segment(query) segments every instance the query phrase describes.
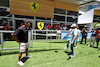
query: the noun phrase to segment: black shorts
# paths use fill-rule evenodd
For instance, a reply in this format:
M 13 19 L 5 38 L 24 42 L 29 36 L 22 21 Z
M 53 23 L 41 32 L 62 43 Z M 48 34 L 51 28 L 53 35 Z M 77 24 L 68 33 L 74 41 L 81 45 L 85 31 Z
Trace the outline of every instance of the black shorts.
M 99 42 L 100 40 L 100 38 L 96 38 L 96 42 Z

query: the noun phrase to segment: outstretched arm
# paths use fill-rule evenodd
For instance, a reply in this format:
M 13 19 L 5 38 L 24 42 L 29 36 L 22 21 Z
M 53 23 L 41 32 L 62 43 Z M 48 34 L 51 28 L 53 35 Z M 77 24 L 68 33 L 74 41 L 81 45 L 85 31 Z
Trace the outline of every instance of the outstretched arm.
M 12 35 L 17 42 L 19 42 L 18 38 L 12 33 L 11 35 Z

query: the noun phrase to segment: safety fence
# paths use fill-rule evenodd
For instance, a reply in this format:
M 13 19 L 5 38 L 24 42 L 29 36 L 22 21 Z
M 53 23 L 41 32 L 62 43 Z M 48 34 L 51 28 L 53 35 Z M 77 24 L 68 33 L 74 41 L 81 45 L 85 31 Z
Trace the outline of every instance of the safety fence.
M 28 33 L 28 43 L 30 46 L 31 47 L 35 46 L 33 45 L 33 41 L 34 41 L 43 40 L 41 41 L 46 40 L 50 40 L 50 44 L 51 44 L 51 40 L 64 40 L 65 38 L 65 40 L 69 38 L 68 35 L 69 31 L 57 30 L 37 30 L 31 29 L 33 30 L 29 30 Z M 4 41 L 3 43 L 4 39 L 4 36 L 3 38 L 5 32 L 6 33 L 10 33 L 10 34 L 14 32 L 15 31 L 0 31 L 0 40 L 1 46 L 0 44 L 1 48 L 0 50 L 4 50 L 15 49 L 19 49 L 19 47 L 15 47 L 11 48 L 13 47 L 9 48 L 4 48 L 4 43 L 3 45 Z M 91 35 L 91 34 L 89 31 L 88 36 L 89 39 Z M 80 39 L 82 35 L 80 33 Z M 40 38 L 40 39 L 38 38 L 39 36 Z M 41 37 L 42 37 L 43 38 L 41 38 Z
M 50 38 L 50 36 L 54 41 L 54 39 L 58 40 L 56 39 L 60 40 L 61 38 L 61 31 L 59 30 L 32 30 L 32 34 L 33 36 L 32 40 L 42 40 L 37 38 L 39 37 L 36 36 L 42 36 L 40 37 L 44 36 L 45 37 L 41 39 L 43 40 L 49 40 Z M 53 38 L 51 37 L 55 36 L 55 38 Z M 48 37 L 49 37 L 49 38 L 48 39 Z
M 3 34 L 6 33 L 13 33 L 15 31 L 0 31 L 0 37 L 1 49 L 0 50 L 13 49 L 11 48 L 4 48 L 3 42 L 4 40 Z M 15 47 L 14 49 L 16 49 Z
M 1 43 L 0 46 L 1 46 L 0 50 L 10 50 L 10 49 L 19 49 L 19 47 L 13 47 L 13 48 L 12 47 L 11 48 L 4 48 L 4 37 L 5 35 L 10 34 L 11 35 L 11 33 L 13 33 L 14 31 L 0 31 L 0 42 Z M 30 40 L 31 38 L 30 37 L 32 36 L 30 34 L 31 34 L 31 30 L 28 31 L 28 42 L 30 44 Z M 6 33 L 6 34 L 5 33 Z M 5 34 L 5 35 L 4 34 Z
M 56 37 L 52 40 L 58 40 L 56 39 L 60 40 L 61 38 L 61 31 L 57 30 L 29 30 L 28 33 L 28 45 L 29 43 L 30 47 L 33 47 L 33 41 L 44 40 L 50 40 L 51 42 L 52 38 L 52 37 Z M 11 35 L 11 33 L 15 32 L 13 31 L 5 31 L 1 30 L 0 33 L 0 44 L 1 42 L 0 46 L 1 46 L 0 50 L 6 50 L 15 49 L 19 49 L 19 47 L 12 47 L 14 48 L 10 47 L 12 48 L 4 48 L 4 37 L 5 35 L 3 34 L 8 33 Z M 45 39 L 37 39 L 37 36 L 41 36 L 39 37 L 45 36 Z M 32 43 L 30 42 L 32 41 Z M 31 43 L 31 46 L 30 44 Z
M 38 41 L 43 40 L 41 41 L 46 40 L 50 40 L 50 48 L 51 46 L 51 40 L 61 40 L 61 30 L 30 30 L 32 31 L 31 35 L 32 33 L 32 43 L 33 45 L 33 41 Z M 42 39 L 38 39 L 38 36 L 42 37 Z

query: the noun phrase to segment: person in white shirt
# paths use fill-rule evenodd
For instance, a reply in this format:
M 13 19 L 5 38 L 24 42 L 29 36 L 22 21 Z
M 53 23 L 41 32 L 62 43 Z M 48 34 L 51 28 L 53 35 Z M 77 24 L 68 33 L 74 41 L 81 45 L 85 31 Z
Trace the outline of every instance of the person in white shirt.
M 67 29 L 66 24 L 63 28 L 63 30 L 66 30 Z

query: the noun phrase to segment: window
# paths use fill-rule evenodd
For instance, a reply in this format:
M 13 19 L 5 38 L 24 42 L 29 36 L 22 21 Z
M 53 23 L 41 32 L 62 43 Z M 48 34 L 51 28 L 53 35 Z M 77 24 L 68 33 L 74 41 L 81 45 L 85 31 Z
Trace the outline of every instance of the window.
M 55 21 L 65 21 L 65 16 L 61 16 L 55 15 L 54 18 Z
M 65 15 L 66 14 L 66 10 L 60 9 L 55 8 L 54 11 L 54 13 L 60 14 L 64 14 Z
M 72 15 L 77 16 L 78 14 L 78 12 L 71 11 L 67 11 L 67 15 Z

